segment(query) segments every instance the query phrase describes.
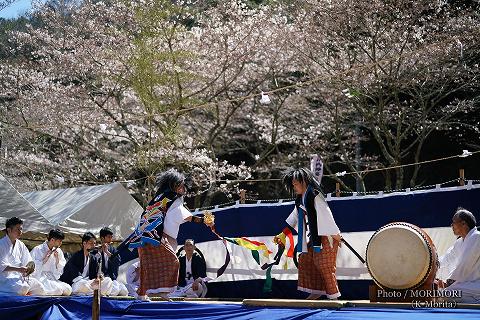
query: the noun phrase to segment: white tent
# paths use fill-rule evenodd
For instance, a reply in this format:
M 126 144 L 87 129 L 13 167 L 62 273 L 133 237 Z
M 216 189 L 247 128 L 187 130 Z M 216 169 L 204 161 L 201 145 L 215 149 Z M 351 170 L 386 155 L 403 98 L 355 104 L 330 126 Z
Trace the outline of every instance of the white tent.
M 0 229 L 3 229 L 5 225 L 5 221 L 10 218 L 15 216 L 23 220 L 24 220 L 24 230 L 44 233 L 48 233 L 52 226 L 47 219 L 44 218 L 21 194 L 0 174 Z
M 105 226 L 112 228 L 115 238 L 121 237 L 125 239 L 133 230 L 138 221 L 143 209 L 119 182 L 105 185 L 64 189 L 39 191 L 24 193 L 22 195 L 48 222 L 50 225 L 57 226 L 66 232 L 77 234 L 81 234 L 90 231 L 97 235 L 100 229 Z

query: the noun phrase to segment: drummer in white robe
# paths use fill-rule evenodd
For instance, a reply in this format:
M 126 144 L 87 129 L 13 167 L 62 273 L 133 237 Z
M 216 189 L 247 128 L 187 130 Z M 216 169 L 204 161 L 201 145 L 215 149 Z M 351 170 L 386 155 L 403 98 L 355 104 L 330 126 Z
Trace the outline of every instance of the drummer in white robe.
M 472 213 L 462 208 L 458 208 L 452 219 L 452 228 L 455 235 L 459 237 L 451 248 L 449 248 L 446 254 L 440 258 L 440 268 L 437 274 L 437 278 L 445 281 L 447 288 L 443 290 L 451 291 L 449 295 L 445 294 L 445 297 L 455 297 L 456 302 L 471 303 L 480 303 L 480 233 L 476 227 L 476 219 Z
M 23 230 L 23 221 L 15 216 L 6 221 L 6 235 L 0 241 L 0 295 L 43 295 L 44 291 L 42 286 L 38 280 L 28 275 L 28 271 L 27 264 L 33 260 L 27 248 L 23 242 L 19 240 Z
M 31 252 L 32 257 L 35 263 L 35 272 L 31 275 L 40 281 L 44 289 L 44 295 L 64 295 L 68 296 L 72 293 L 72 289 L 70 285 L 64 282 L 58 280 L 62 274 L 66 261 L 63 253 L 60 247 L 64 238 L 65 238 L 64 234 L 60 229 L 50 230 L 47 239 L 49 239 L 42 244 L 34 248 Z

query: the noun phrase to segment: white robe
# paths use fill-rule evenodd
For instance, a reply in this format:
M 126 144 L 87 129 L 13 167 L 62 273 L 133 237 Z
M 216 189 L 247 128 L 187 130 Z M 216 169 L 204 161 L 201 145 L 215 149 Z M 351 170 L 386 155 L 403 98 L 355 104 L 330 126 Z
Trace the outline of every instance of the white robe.
M 121 282 L 117 280 L 112 280 L 112 288 L 110 294 L 110 296 L 127 296 L 128 294 L 128 290 L 126 286 Z M 104 268 L 105 267 L 108 270 L 109 257 L 108 256 L 105 252 L 102 252 L 102 260 L 105 264 Z
M 72 291 L 74 295 L 88 295 L 93 294 L 95 289 L 99 289 L 98 284 L 94 281 L 97 279 L 89 279 L 89 259 L 91 259 L 90 255 L 84 258 L 84 269 L 82 275 L 77 277 L 73 280 L 72 287 Z M 108 296 L 111 295 L 112 290 L 113 286 L 113 280 L 109 277 L 104 277 L 101 282 L 101 286 L 100 290 L 102 295 Z
M 95 279 L 90 279 L 86 277 L 79 276 L 73 280 L 72 289 L 74 295 L 89 295 L 93 294 L 94 290 L 98 289 L 98 285 L 95 283 Z M 110 296 L 112 291 L 113 286 L 113 282 L 110 277 L 104 277 L 101 282 L 101 294 L 105 296 Z
M 187 218 L 192 216 L 192 214 L 184 205 L 184 197 L 180 197 L 176 199 L 168 209 L 165 217 L 163 231 L 164 235 L 167 235 L 166 239 L 167 239 L 173 250 L 176 251 L 178 246 L 177 239 L 178 234 L 179 230 L 181 224 L 185 223 Z M 151 293 L 156 293 L 155 291 Z
M 63 252 L 60 248 L 56 249 L 59 259 L 58 266 L 53 252 L 44 264 L 43 260 L 46 254 L 46 253 L 50 251 L 46 241 L 42 244 L 37 246 L 31 251 L 31 255 L 35 263 L 35 272 L 31 275 L 39 280 L 43 287 L 45 295 L 69 295 L 72 293 L 72 289 L 70 285 L 58 280 L 62 273 L 66 262 Z
M 139 266 L 139 262 L 134 263 L 128 267 L 126 274 L 126 278 L 127 284 L 126 286 L 128 290 L 128 294 L 133 297 L 137 298 L 138 294 L 137 291 L 139 287 L 140 283 Z
M 189 210 L 184 207 L 184 202 L 183 197 L 179 197 L 181 198 L 177 198 L 169 208 L 165 217 L 164 226 L 163 232 L 172 238 L 176 239 L 178 235 L 180 225 L 183 224 L 188 217 L 192 216 L 192 214 Z M 176 248 L 173 249 L 176 250 Z
M 332 247 L 332 241 L 331 235 L 335 235 L 341 233 L 334 219 L 331 211 L 322 194 L 320 192 L 314 199 L 314 203 L 317 214 L 317 228 L 319 236 L 328 236 L 330 243 Z M 298 232 L 298 213 L 296 205 L 293 210 L 286 220 L 287 223 Z M 304 219 L 303 233 L 302 242 L 302 252 L 308 252 L 307 244 L 308 242 L 306 230 L 306 219 Z
M 177 289 L 173 292 L 169 294 L 168 295 L 169 298 L 177 297 L 198 298 L 204 298 L 208 290 L 206 284 L 203 280 L 198 284 L 198 286 L 197 290 L 193 290 L 193 282 L 195 281 L 191 280 L 193 281 L 189 281 L 185 287 L 177 287 Z
M 456 281 L 444 290 L 461 293 L 461 298 L 455 299 L 459 302 L 470 303 L 480 303 L 480 232 L 474 227 L 463 240 L 462 238 L 457 239 L 453 246 L 449 248 L 446 254 L 440 258 L 440 269 L 437 274 L 437 278 L 444 280 L 451 279 Z
M 210 280 L 208 277 L 204 278 L 200 278 L 201 280 L 196 290 L 193 289 L 193 284 L 196 280 L 192 278 L 186 278 L 186 286 L 184 287 L 177 286 L 176 290 L 168 295 L 168 297 L 177 297 L 200 298 L 204 298 L 208 290 L 206 284 L 207 281 Z M 186 258 L 186 262 L 185 266 L 186 270 L 185 274 L 187 275 L 192 274 L 192 268 L 191 270 L 192 261 Z
M 39 281 L 30 275 L 29 277 L 24 278 L 20 272 L 12 271 L 4 271 L 8 267 L 25 267 L 27 263 L 33 260 L 27 248 L 24 243 L 17 239 L 14 246 L 7 235 L 0 239 L 0 295 L 26 295 L 27 293 L 35 295 L 43 295 L 44 293 L 43 288 Z

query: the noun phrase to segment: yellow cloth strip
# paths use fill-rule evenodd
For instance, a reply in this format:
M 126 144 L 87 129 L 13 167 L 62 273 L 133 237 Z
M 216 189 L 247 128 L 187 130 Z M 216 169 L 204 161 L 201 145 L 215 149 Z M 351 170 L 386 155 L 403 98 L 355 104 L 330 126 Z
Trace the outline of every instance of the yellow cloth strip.
M 237 243 L 239 245 L 245 248 L 250 250 L 254 250 L 263 251 L 263 255 L 266 257 L 269 257 L 269 251 L 266 245 L 265 244 L 259 245 L 257 245 L 246 240 L 241 238 L 235 238 L 235 240 Z

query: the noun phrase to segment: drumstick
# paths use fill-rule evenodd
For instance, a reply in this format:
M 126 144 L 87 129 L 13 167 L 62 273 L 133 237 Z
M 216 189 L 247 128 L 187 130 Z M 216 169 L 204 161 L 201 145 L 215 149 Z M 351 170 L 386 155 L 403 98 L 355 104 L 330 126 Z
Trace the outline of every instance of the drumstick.
M 341 240 L 351 251 L 363 264 L 365 264 L 365 260 L 363 258 L 349 243 L 343 238 Z

